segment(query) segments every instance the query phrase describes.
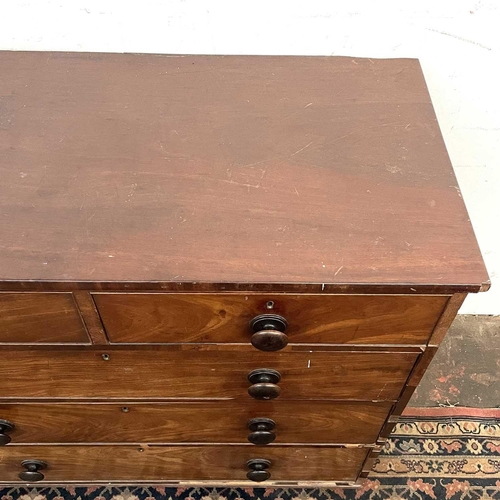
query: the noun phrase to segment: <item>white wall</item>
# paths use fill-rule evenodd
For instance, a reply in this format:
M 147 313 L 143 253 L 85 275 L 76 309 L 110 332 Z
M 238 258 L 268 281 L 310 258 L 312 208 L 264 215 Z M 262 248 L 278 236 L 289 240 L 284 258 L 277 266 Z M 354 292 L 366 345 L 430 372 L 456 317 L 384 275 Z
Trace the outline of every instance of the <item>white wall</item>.
M 500 3 L 493 0 L 346 0 L 342 2 L 331 0 L 254 0 L 245 2 L 236 0 L 203 1 L 103 0 L 0 0 L 0 50 L 37 50 L 233 54 L 346 55 L 375 57 L 418 57 L 421 61 L 445 139 L 493 284 L 491 292 L 468 297 L 461 313 L 500 314 L 500 222 Z

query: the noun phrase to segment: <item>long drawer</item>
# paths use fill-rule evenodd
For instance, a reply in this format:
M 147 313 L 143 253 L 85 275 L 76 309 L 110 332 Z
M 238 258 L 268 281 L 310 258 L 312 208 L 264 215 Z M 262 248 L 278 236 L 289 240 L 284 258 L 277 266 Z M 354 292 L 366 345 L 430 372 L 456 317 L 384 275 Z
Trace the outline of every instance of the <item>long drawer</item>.
M 247 426 L 251 419 L 260 418 L 272 419 L 275 423 L 275 429 L 269 429 L 276 437 L 273 444 L 288 443 L 312 443 L 343 444 L 348 443 L 373 444 L 391 408 L 391 403 L 296 401 L 276 401 L 250 401 L 243 405 L 238 401 L 213 402 L 135 403 L 110 404 L 104 403 L 76 404 L 42 404 L 38 403 L 0 404 L 0 419 L 12 422 L 16 428 L 10 432 L 12 444 L 33 443 L 227 443 L 248 444 L 251 432 Z
M 248 461 L 252 459 L 265 459 L 271 462 L 268 470 L 272 481 L 354 481 L 358 475 L 369 448 L 294 447 L 275 447 L 259 448 L 252 446 L 179 446 L 175 447 L 119 446 L 91 446 L 12 446 L 0 449 L 0 483 L 10 483 L 22 482 L 17 475 L 25 470 L 21 462 L 34 459 L 44 461 L 48 466 L 40 471 L 44 476 L 43 482 L 71 483 L 78 482 L 89 484 L 112 481 L 141 483 L 158 481 L 181 480 L 211 481 L 222 483 L 229 481 L 247 481 Z
M 450 296 L 379 295 L 241 294 L 93 293 L 94 298 L 109 339 L 113 343 L 182 343 L 187 342 L 248 343 L 251 335 L 249 321 L 257 315 L 271 313 L 283 316 L 288 322 L 287 334 L 291 343 L 356 344 L 422 344 L 426 342 Z
M 280 400 L 293 399 L 342 399 L 376 401 L 397 399 L 418 356 L 419 352 L 333 351 L 293 351 L 289 347 L 283 351 L 270 353 L 259 351 L 250 346 L 184 346 L 126 348 L 112 347 L 104 351 L 93 348 L 60 348 L 55 350 L 11 348 L 0 364 L 0 380 L 8 380 L 8 384 L 2 385 L 1 398 L 28 399 L 38 398 L 61 399 L 142 399 L 195 398 L 215 399 L 250 398 L 247 392 L 250 385 L 248 374 L 255 369 L 270 368 L 279 371 L 281 378 L 279 385 L 281 391 Z

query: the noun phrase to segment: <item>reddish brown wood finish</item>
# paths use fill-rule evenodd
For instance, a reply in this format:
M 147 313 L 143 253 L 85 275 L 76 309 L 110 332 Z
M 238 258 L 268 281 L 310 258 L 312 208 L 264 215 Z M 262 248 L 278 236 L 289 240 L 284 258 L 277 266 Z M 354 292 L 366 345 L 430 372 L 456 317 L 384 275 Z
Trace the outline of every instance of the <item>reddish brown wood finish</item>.
M 434 329 L 431 337 L 429 340 L 429 345 L 437 346 L 441 343 L 445 336 L 467 295 L 466 293 L 457 293 L 452 296 L 440 318 L 438 323 Z
M 449 298 L 444 296 L 321 295 L 185 294 L 128 294 L 92 294 L 111 343 L 233 342 L 249 343 L 252 332 L 249 326 L 250 320 L 260 314 L 273 313 L 285 317 L 288 322 L 287 334 L 290 343 L 372 344 L 425 344 Z
M 393 412 L 394 416 L 391 421 L 396 423 L 398 415 L 399 417 L 410 400 L 412 395 L 437 351 L 437 346 L 431 346 L 426 348 L 422 356 L 421 356 L 413 369 L 406 386 Z M 385 434 L 387 435 L 392 429 Z
M 385 284 L 381 283 L 367 285 L 357 283 L 339 284 L 317 283 L 266 283 L 262 282 L 240 283 L 219 282 L 215 283 L 205 282 L 191 282 L 139 281 L 116 282 L 110 281 L 103 282 L 87 281 L 23 281 L 6 281 L 0 281 L 0 290 L 17 291 L 87 291 L 94 292 L 98 291 L 119 292 L 160 292 L 164 293 L 175 292 L 211 293 L 215 292 L 262 293 L 329 293 L 352 294 L 429 294 L 440 295 L 444 293 L 478 292 L 477 287 L 466 285 L 447 285 L 445 291 L 442 286 L 436 284 L 422 285 L 413 285 L 406 283 Z
M 430 363 L 437 352 L 438 346 L 441 342 L 457 313 L 466 296 L 463 292 L 452 296 L 445 309 L 429 341 L 432 345 L 428 346 L 418 360 L 414 367 L 401 396 L 386 424 L 381 432 L 381 437 L 385 438 L 389 436 L 403 411 L 421 380 Z
M 90 343 L 90 341 L 71 293 L 0 293 L 0 343 Z
M 0 417 L 15 421 L 14 444 L 0 449 L 0 483 L 17 483 L 22 459 L 47 460 L 46 481 L 65 484 L 107 482 L 245 484 L 248 458 L 270 458 L 272 479 L 265 484 L 331 484 L 366 476 L 383 442 L 425 370 L 467 292 L 489 289 L 489 282 L 435 116 L 418 61 L 310 57 L 187 56 L 0 52 L 0 171 L 0 291 L 0 345 L 2 351 Z M 270 311 L 287 317 L 290 345 L 280 352 L 260 352 L 249 345 L 251 317 Z M 281 394 L 275 401 L 255 401 L 248 394 L 247 374 L 257 368 L 279 369 Z M 258 416 L 276 419 L 277 442 L 264 448 L 245 443 L 248 419 Z M 69 346 L 64 343 L 89 343 L 87 332 L 95 346 Z
M 93 344 L 98 345 L 109 344 L 100 318 L 91 295 L 90 293 L 83 291 L 75 291 L 73 294 L 74 299 L 78 307 L 88 332 Z
M 10 433 L 13 444 L 30 443 L 214 443 L 233 443 L 248 444 L 248 420 L 258 417 L 272 418 L 276 423 L 276 439 L 273 444 L 302 443 L 337 444 L 347 443 L 374 444 L 392 405 L 390 402 L 380 403 L 287 401 L 283 400 L 267 401 L 250 401 L 244 404 L 240 401 L 211 402 L 135 403 L 126 402 L 111 404 L 90 403 L 80 404 L 40 404 L 36 403 L 0 404 L 0 418 L 15 422 L 16 428 Z
M 253 401 L 247 393 L 248 386 L 247 373 L 257 368 L 274 368 L 282 374 L 280 399 L 325 399 L 394 400 L 398 397 L 418 355 L 414 352 L 338 352 L 332 351 L 292 352 L 288 347 L 285 351 L 269 353 L 258 351 L 252 347 L 240 346 L 231 347 L 185 346 L 156 349 L 121 349 L 105 346 L 103 350 L 65 349 L 48 351 L 12 349 L 0 365 L 0 378 L 10 382 L 1 388 L 3 398 L 98 399 L 119 399 L 205 398 L 209 399 L 238 398 L 246 402 Z
M 477 291 L 488 286 L 488 279 L 437 123 L 418 60 L 376 60 L 329 57 L 172 56 L 156 55 L 1 52 L 0 166 L 4 175 L 0 184 L 0 278 L 2 286 L 51 287 L 53 281 L 74 283 L 118 281 L 203 283 L 262 284 L 281 283 L 315 287 L 333 283 L 338 291 L 353 284 L 372 286 L 404 284 L 409 288 L 432 287 L 446 294 L 448 290 Z
M 293 447 L 259 447 L 249 446 L 206 446 L 202 447 L 182 446 L 174 447 L 118 446 L 13 446 L 0 449 L 0 483 L 19 483 L 18 473 L 22 471 L 21 462 L 26 459 L 37 459 L 45 461 L 48 465 L 44 472 L 46 482 L 83 482 L 90 484 L 99 481 L 130 481 L 135 482 L 171 480 L 209 480 L 223 482 L 229 480 L 246 481 L 246 462 L 253 458 L 266 458 L 272 462 L 270 469 L 272 480 L 313 481 L 356 480 L 369 448 Z

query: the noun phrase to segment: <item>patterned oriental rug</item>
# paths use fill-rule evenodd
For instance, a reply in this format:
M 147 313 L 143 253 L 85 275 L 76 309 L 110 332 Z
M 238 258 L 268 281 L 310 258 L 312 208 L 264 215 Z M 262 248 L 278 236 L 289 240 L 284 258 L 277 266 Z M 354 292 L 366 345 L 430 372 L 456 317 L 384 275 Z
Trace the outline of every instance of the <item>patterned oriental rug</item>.
M 445 409 L 439 408 L 437 412 L 432 409 L 411 409 L 413 415 L 402 419 L 380 455 L 369 478 L 358 489 L 269 489 L 259 488 L 229 489 L 141 487 L 69 487 L 65 488 L 43 487 L 32 489 L 14 487 L 0 489 L 0 500 L 141 500 L 252 500 L 256 499 L 281 500 L 393 500 L 401 499 L 418 500 L 473 500 L 500 499 L 500 409 L 486 410 L 466 409 L 467 416 L 459 415 L 464 409 L 453 408 Z

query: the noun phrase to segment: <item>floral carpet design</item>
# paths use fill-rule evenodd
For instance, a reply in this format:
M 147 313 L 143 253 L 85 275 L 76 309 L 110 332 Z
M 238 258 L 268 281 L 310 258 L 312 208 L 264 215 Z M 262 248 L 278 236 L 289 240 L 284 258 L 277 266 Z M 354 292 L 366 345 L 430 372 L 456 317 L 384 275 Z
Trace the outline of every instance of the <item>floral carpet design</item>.
M 500 500 L 500 419 L 491 417 L 464 417 L 452 415 L 438 418 L 420 417 L 408 417 L 401 419 L 374 465 L 372 474 L 356 489 L 281 489 L 249 488 L 240 489 L 220 488 L 176 488 L 152 486 L 123 487 L 107 486 L 72 487 L 61 488 L 53 487 L 26 488 L 18 487 L 0 489 L 0 500 L 216 500 L 395 500 L 399 499 L 418 500 Z

